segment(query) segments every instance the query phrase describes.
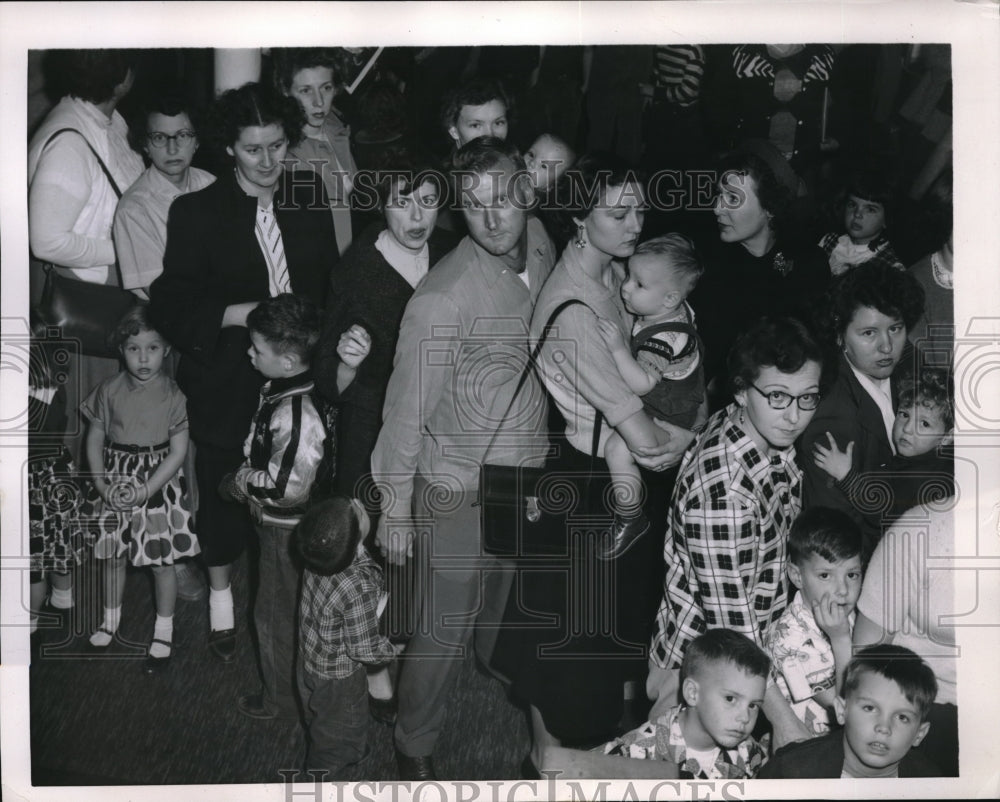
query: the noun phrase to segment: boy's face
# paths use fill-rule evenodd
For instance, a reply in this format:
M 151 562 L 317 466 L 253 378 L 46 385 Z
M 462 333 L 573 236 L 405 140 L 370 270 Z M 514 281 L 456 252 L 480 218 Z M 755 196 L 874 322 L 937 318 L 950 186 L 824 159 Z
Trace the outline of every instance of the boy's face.
M 848 614 L 854 610 L 861 590 L 862 576 L 861 555 L 855 556 L 842 561 L 832 562 L 814 552 L 797 564 L 788 562 L 788 573 L 791 582 L 802 594 L 805 603 L 810 607 L 829 596 Z
M 462 147 L 468 142 L 483 136 L 492 136 L 506 140 L 508 131 L 507 110 L 503 102 L 498 99 L 493 99 L 484 104 L 477 106 L 468 105 L 462 106 L 455 122 L 447 131 L 458 147 Z
M 848 760 L 855 759 L 865 768 L 876 774 L 890 770 L 903 758 L 910 748 L 919 744 L 926 735 L 930 726 L 929 722 L 922 722 L 917 706 L 907 700 L 897 683 L 873 671 L 866 671 L 861 676 L 857 689 L 849 693 L 846 700 L 839 697 L 834 701 L 838 722 L 844 726 L 845 751 Z
M 855 244 L 867 244 L 880 234 L 885 227 L 885 214 L 883 205 L 877 202 L 863 199 L 853 195 L 849 195 L 846 203 L 844 223 L 850 238 Z
M 555 184 L 558 179 L 569 165 L 570 157 L 568 150 L 563 144 L 557 142 L 547 135 L 541 135 L 531 146 L 524 155 L 525 164 L 533 185 L 537 189 L 545 189 Z
M 705 750 L 718 746 L 733 749 L 753 732 L 766 688 L 766 677 L 752 676 L 727 660 L 705 664 L 695 677 L 686 677 L 683 687 L 683 697 L 690 710 L 683 727 L 684 740 L 692 749 Z
M 666 257 L 656 254 L 640 254 L 630 257 L 628 264 L 628 275 L 621 289 L 622 298 L 626 308 L 631 314 L 639 316 L 650 316 L 662 313 L 671 307 L 676 307 L 683 298 L 676 273 L 665 262 Z
M 908 406 L 899 408 L 893 425 L 892 439 L 899 456 L 914 457 L 927 453 L 950 440 L 951 433 L 945 426 L 941 408 L 916 402 Z
M 294 358 L 292 354 L 276 352 L 270 343 L 260 333 L 250 330 L 251 347 L 247 350 L 252 366 L 265 377 L 270 379 L 288 376 L 293 366 Z

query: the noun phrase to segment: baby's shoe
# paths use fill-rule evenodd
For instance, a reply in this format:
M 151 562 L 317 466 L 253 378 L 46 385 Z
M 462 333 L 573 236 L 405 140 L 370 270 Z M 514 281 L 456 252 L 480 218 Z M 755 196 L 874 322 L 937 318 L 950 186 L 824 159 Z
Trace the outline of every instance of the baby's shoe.
M 614 560 L 625 554 L 649 528 L 650 524 L 645 515 L 640 512 L 637 516 L 627 518 L 615 513 L 610 530 L 605 533 L 597 550 L 598 559 L 606 561 Z

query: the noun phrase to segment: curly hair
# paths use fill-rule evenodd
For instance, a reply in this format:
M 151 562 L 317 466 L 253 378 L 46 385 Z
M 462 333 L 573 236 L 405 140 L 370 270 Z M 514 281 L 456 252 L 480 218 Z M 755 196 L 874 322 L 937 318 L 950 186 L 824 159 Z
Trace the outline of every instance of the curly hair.
M 452 89 L 445 94 L 442 104 L 440 115 L 440 119 L 443 130 L 447 133 L 450 127 L 457 124 L 461 109 L 465 106 L 480 106 L 488 103 L 493 100 L 498 100 L 505 106 L 508 124 L 512 121 L 514 113 L 513 98 L 507 91 L 502 82 L 482 79 L 476 79 Z
M 745 149 L 736 150 L 724 155 L 716 165 L 720 183 L 730 174 L 750 177 L 754 183 L 754 192 L 763 210 L 770 215 L 771 228 L 777 234 L 782 233 L 788 228 L 794 199 L 794 191 L 791 185 L 794 174 L 778 176 L 771 164 L 782 168 L 783 158 L 778 154 L 781 163 L 766 159 L 758 153 L 767 151 L 761 146 L 755 150 Z
M 272 48 L 270 52 L 272 63 L 271 73 L 274 89 L 283 94 L 289 92 L 296 74 L 302 70 L 314 68 L 329 68 L 332 72 L 334 85 L 340 87 L 352 56 L 342 48 L 304 48 Z
M 642 174 L 626 162 L 609 153 L 597 152 L 581 156 L 571 167 L 566 170 L 546 197 L 545 208 L 553 233 L 559 240 L 558 245 L 563 246 L 571 239 L 577 228 L 574 218 L 583 220 L 601 203 L 608 188 L 623 186 L 631 182 L 643 188 L 644 182 Z
M 763 317 L 738 338 L 728 357 L 728 373 L 730 381 L 730 388 L 734 394 L 746 389 L 757 380 L 763 367 L 774 367 L 783 373 L 790 374 L 797 373 L 809 360 L 821 365 L 820 392 L 830 383 L 825 350 L 808 327 L 796 318 L 788 317 Z
M 113 350 L 121 348 L 129 338 L 143 332 L 152 331 L 157 331 L 154 325 L 150 322 L 148 314 L 148 305 L 144 303 L 138 303 L 124 314 L 107 337 L 108 347 Z
M 826 327 L 831 341 L 836 342 L 842 337 L 858 309 L 864 307 L 874 308 L 885 316 L 901 318 L 908 330 L 919 320 L 924 311 L 925 293 L 918 281 L 908 272 L 899 270 L 883 263 L 871 263 L 862 265 L 835 278 L 827 291 Z
M 75 50 L 50 50 L 45 57 L 49 60 L 46 71 L 58 80 L 60 94 L 74 97 L 97 104 L 108 100 L 113 96 L 115 88 L 127 79 L 129 71 L 135 68 L 134 51 L 123 49 L 79 49 Z
M 922 368 L 910 383 L 902 388 L 899 395 L 899 407 L 903 408 L 918 404 L 929 409 L 938 410 L 946 430 L 951 430 L 954 425 L 954 392 L 953 383 L 948 371 L 942 368 Z
M 206 138 L 212 147 L 222 154 L 227 147 L 232 147 L 239 138 L 242 129 L 249 127 L 262 127 L 274 124 L 281 126 L 290 145 L 295 145 L 301 138 L 306 118 L 297 102 L 264 84 L 252 82 L 225 92 L 217 98 L 210 110 L 208 130 Z

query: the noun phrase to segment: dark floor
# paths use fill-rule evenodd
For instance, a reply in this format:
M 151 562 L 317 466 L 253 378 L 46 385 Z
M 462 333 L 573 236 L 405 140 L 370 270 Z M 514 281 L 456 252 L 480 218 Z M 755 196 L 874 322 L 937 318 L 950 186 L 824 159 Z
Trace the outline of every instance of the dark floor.
M 100 619 L 94 566 L 85 566 L 77 576 L 76 607 L 59 628 L 53 618 L 33 639 L 30 674 L 32 770 L 33 785 L 262 783 L 283 781 L 285 772 L 300 769 L 305 749 L 304 731 L 297 722 L 252 720 L 239 715 L 234 704 L 239 695 L 257 690 L 258 675 L 246 618 L 248 581 L 245 558 L 234 575 L 239 644 L 236 660 L 225 666 L 207 651 L 207 603 L 179 602 L 175 618 L 173 659 L 166 673 L 149 677 L 140 670 L 153 625 L 152 581 L 148 572 L 129 570 L 119 638 L 104 655 L 90 653 L 87 638 Z M 481 672 L 471 656 L 464 665 L 434 757 L 439 778 L 469 780 L 516 779 L 530 743 L 525 714 L 507 700 L 503 684 Z M 382 781 L 397 780 L 390 728 L 373 722 L 369 736 L 371 753 L 347 779 Z

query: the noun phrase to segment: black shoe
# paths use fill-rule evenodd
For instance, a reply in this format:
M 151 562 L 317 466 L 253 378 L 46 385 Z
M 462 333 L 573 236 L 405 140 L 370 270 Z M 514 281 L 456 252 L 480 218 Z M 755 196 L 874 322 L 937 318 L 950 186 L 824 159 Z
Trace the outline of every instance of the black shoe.
M 143 673 L 150 675 L 160 673 L 164 671 L 169 665 L 172 657 L 172 643 L 155 637 L 151 643 L 158 643 L 171 649 L 171 653 L 162 657 L 156 657 L 148 653 L 143 665 Z
M 232 662 L 235 656 L 236 646 L 236 641 L 235 628 L 223 630 L 214 630 L 209 633 L 208 644 L 211 651 L 224 663 L 228 663 Z
M 617 559 L 626 553 L 650 527 L 648 519 L 641 513 L 635 518 L 624 518 L 616 513 L 614 517 L 610 531 L 606 533 L 597 550 L 597 556 L 599 560 L 609 561 Z
M 395 753 L 398 770 L 399 780 L 404 782 L 413 781 L 433 781 L 437 779 L 431 756 L 410 757 L 403 754 L 396 748 Z
M 398 703 L 398 699 L 395 692 L 392 697 L 388 699 L 380 699 L 368 694 L 369 709 L 373 718 L 382 724 L 391 725 L 395 724 L 397 715 Z
M 277 714 L 273 713 L 266 708 L 263 703 L 263 696 L 260 694 L 242 695 L 237 702 L 237 707 L 240 713 L 248 717 L 261 720 L 270 720 L 278 718 Z

